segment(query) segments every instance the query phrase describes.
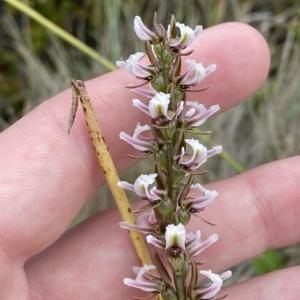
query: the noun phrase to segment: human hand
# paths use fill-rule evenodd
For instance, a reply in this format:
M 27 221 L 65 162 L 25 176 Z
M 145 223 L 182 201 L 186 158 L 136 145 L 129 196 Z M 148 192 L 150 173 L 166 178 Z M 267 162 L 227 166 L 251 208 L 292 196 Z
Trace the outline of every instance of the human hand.
M 105 181 L 91 143 L 81 110 L 69 136 L 66 132 L 71 102 L 71 91 L 67 90 L 42 104 L 0 135 L 0 200 L 1 204 L 0 219 L 1 252 L 0 257 L 0 280 L 1 284 L 0 299 L 11 300 L 20 299 L 130 299 L 140 292 L 123 285 L 123 278 L 132 276 L 131 266 L 140 265 L 128 235 L 117 224 L 121 220 L 118 211 L 112 210 L 99 213 L 66 232 L 67 226 L 85 203 Z M 216 189 L 219 194 L 217 200 L 206 209 L 203 215 L 207 219 L 216 221 L 220 226 L 211 228 L 196 218 L 192 223 L 191 231 L 199 227 L 206 236 L 216 232 L 221 238 L 198 258 L 206 261 L 205 269 L 212 269 L 217 273 L 256 255 L 269 248 L 280 247 L 300 241 L 300 233 L 295 230 L 300 224 L 300 206 L 297 179 L 300 175 L 299 158 L 295 157 L 268 164 L 229 179 L 210 184 L 208 189 Z M 243 101 L 259 88 L 267 75 L 269 64 L 269 53 L 265 41 L 255 30 L 245 24 L 227 23 L 203 31 L 192 46 L 195 50 L 191 56 L 206 66 L 211 63 L 217 63 L 217 71 L 204 82 L 211 87 L 200 94 L 192 94 L 191 98 L 198 99 L 208 107 L 218 103 L 223 111 Z M 136 95 L 123 87 L 133 80 L 122 69 L 85 83 L 97 114 L 100 125 L 111 153 L 120 172 L 133 162 L 124 155 L 132 150 L 128 144 L 119 140 L 119 131 L 132 132 L 137 122 L 146 123 L 145 116 L 131 105 L 131 99 Z M 222 294 L 230 293 L 228 299 L 298 299 L 300 289 L 296 279 L 299 266 L 269 274 L 222 290 Z

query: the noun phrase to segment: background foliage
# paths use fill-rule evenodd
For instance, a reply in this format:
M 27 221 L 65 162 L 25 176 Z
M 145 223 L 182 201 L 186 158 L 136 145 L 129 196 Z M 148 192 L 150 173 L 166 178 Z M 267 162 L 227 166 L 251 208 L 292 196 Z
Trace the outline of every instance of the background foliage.
M 143 50 L 132 32 L 133 19 L 135 15 L 140 15 L 146 24 L 151 24 L 153 12 L 158 11 L 158 18 L 162 24 L 167 25 L 171 14 L 175 15 L 177 19 L 193 28 L 200 23 L 204 28 L 228 21 L 241 21 L 258 29 L 268 42 L 272 57 L 272 63 L 269 76 L 263 87 L 246 102 L 216 117 L 213 122 L 205 124 L 215 132 L 208 143 L 221 145 L 247 169 L 282 158 L 299 154 L 300 146 L 300 107 L 299 103 L 300 85 L 300 1 L 274 0 L 191 0 L 187 1 L 171 0 L 109 0 L 83 0 L 79 1 L 65 0 L 30 0 L 25 2 L 45 17 L 75 36 L 113 62 L 122 58 L 126 59 L 131 53 Z M 0 130 L 2 131 L 43 101 L 69 87 L 71 78 L 89 79 L 107 72 L 107 69 L 79 50 L 63 41 L 16 9 L 1 1 L 0 6 L 0 81 L 1 88 L 0 107 Z M 241 280 L 289 265 L 299 264 L 299 244 L 279 250 L 269 250 L 261 256 L 236 267 L 233 280 Z M 102 209 L 112 206 L 108 190 L 104 186 L 91 200 L 74 220 L 73 224 Z M 225 160 L 220 158 L 211 161 L 204 182 L 230 177 L 239 172 Z M 134 180 L 140 172 L 151 172 L 151 163 L 142 161 L 123 175 L 129 181 L 128 176 Z M 260 66 L 253 65 L 254 70 Z

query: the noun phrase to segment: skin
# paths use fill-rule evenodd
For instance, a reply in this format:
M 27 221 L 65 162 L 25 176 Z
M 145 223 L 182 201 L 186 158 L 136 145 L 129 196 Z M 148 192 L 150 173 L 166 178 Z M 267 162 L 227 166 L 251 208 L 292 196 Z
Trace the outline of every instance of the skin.
M 71 91 L 67 90 L 43 103 L 0 135 L 0 266 L 0 299 L 10 300 L 14 299 L 104 299 L 130 299 L 134 296 L 145 295 L 122 284 L 123 277 L 135 277 L 130 268 L 139 264 L 126 231 L 119 228 L 118 224 L 121 220 L 117 210 L 109 210 L 99 213 L 66 232 L 67 226 L 86 202 L 105 181 L 90 142 L 88 132 L 80 108 L 70 136 L 66 133 L 71 103 Z M 232 178 L 209 184 L 206 188 L 218 190 L 219 196 L 205 211 L 201 216 L 220 225 L 214 228 L 195 218 L 188 228 L 193 231 L 200 228 L 205 238 L 213 233 L 219 234 L 220 240 L 199 256 L 199 261 L 206 260 L 203 269 L 219 273 L 270 248 L 281 247 L 300 241 L 300 230 L 293 230 L 300 227 L 300 193 L 298 181 L 300 174 L 300 157 L 293 157 L 264 165 Z M 191 94 L 191 99 L 200 99 L 207 107 L 219 103 L 222 112 L 244 101 L 261 86 L 267 75 L 269 67 L 269 51 L 266 43 L 259 33 L 245 24 L 227 23 L 207 29 L 201 33 L 192 46 L 195 51 L 191 57 L 205 66 L 215 62 L 218 69 L 196 88 L 210 85 L 209 89 L 199 94 Z M 85 83 L 92 101 L 102 130 L 119 172 L 134 162 L 126 157 L 124 153 L 132 153 L 132 148 L 118 138 L 120 131 L 132 133 L 137 123 L 145 124 L 148 118 L 131 105 L 131 99 L 137 95 L 123 87 L 129 84 L 139 82 L 121 69 Z M 227 299 L 257 300 L 262 299 L 299 299 L 300 287 L 298 282 L 300 267 L 293 267 L 253 279 L 224 289 L 221 294 L 230 293 Z

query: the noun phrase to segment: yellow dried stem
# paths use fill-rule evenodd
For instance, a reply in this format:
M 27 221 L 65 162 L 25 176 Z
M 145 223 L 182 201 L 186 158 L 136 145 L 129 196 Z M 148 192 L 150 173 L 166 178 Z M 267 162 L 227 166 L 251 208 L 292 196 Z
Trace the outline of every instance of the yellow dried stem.
M 117 187 L 117 184 L 120 180 L 104 139 L 97 121 L 95 113 L 83 82 L 79 80 L 71 80 L 72 87 L 73 99 L 68 132 L 69 132 L 74 122 L 76 112 L 78 105 L 78 98 L 82 105 L 86 122 L 88 127 L 92 142 L 101 167 L 114 197 L 119 210 L 124 221 L 132 224 L 136 224 L 136 221 L 126 194 L 122 188 Z M 152 264 L 151 259 L 141 234 L 135 231 L 130 231 L 131 238 L 140 259 L 143 264 Z
M 72 98 L 72 108 L 70 114 L 68 133 L 69 133 L 74 122 L 78 104 L 78 98 L 82 105 L 85 119 L 87 124 L 93 145 L 99 162 L 107 181 L 123 220 L 131 224 L 136 224 L 136 221 L 126 194 L 122 188 L 117 187 L 117 184 L 120 180 L 117 172 L 100 129 L 95 113 L 83 82 L 79 80 L 71 80 Z M 135 231 L 129 230 L 130 236 L 142 265 L 147 264 L 152 264 L 151 258 L 143 238 L 141 234 Z M 158 295 L 157 300 L 162 299 Z

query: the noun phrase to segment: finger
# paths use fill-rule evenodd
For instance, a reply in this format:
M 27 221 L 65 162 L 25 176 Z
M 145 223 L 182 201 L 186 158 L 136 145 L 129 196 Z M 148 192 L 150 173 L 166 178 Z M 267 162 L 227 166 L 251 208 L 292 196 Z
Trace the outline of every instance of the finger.
M 131 289 L 127 288 L 123 283 L 123 279 L 134 275 L 132 271 L 132 266 L 140 264 L 127 232 L 118 227 L 118 222 L 121 221 L 120 216 L 113 211 L 106 211 L 88 219 L 66 233 L 54 244 L 38 255 L 32 258 L 26 263 L 25 268 L 29 286 L 30 299 L 60 299 L 65 300 L 70 299 L 98 299 L 104 294 L 106 299 L 128 299 L 132 298 Z
M 241 283 L 221 290 L 220 295 L 224 294 L 229 293 L 228 298 L 232 300 L 236 300 L 240 299 L 247 300 L 261 300 L 270 299 L 285 300 L 283 299 L 295 300 L 299 299 L 300 286 L 298 282 L 297 278 L 299 278 L 300 267 L 299 266 L 290 268 L 270 273 Z
M 300 240 L 300 231 L 295 229 L 300 227 L 300 205 L 299 198 L 300 196 L 298 179 L 300 175 L 300 168 L 294 166 L 298 166 L 300 162 L 300 156 L 298 156 L 267 164 L 254 169 L 238 176 L 209 185 L 206 187 L 218 190 L 219 195 L 216 200 L 205 212 L 203 216 L 207 219 L 218 224 L 216 227 L 202 225 L 197 222 L 196 225 L 200 226 L 207 235 L 214 233 L 218 234 L 220 238 L 218 242 L 214 245 L 205 258 L 208 262 L 208 267 L 219 271 L 230 267 L 255 256 L 271 248 L 278 248 L 293 244 Z
M 3 162 L 1 166 L 0 192 L 3 212 L 1 222 L 1 234 L 11 255 L 27 257 L 40 251 L 54 241 L 66 228 L 74 216 L 104 180 L 91 145 L 83 117 L 80 111 L 70 136 L 66 134 L 71 98 L 70 90 L 68 90 L 42 104 L 0 135 L 0 156 Z M 224 110 L 240 102 L 261 85 L 267 73 L 269 61 L 268 47 L 262 37 L 252 28 L 244 24 L 228 23 L 211 28 L 204 32 L 194 44 L 193 58 L 201 60 L 205 64 L 216 63 L 219 70 L 204 83 L 211 87 L 199 95 L 202 101 L 208 105 L 218 102 Z M 135 80 L 121 70 L 114 72 L 88 82 L 86 86 L 95 107 L 103 133 L 116 164 L 121 171 L 131 163 L 124 155 L 132 151 L 127 144 L 120 141 L 118 135 L 121 130 L 131 132 L 138 121 L 147 122 L 146 117 L 130 106 L 130 99 L 136 95 L 122 87 Z M 252 70 L 255 62 L 260 68 Z
M 268 248 L 281 247 L 297 242 L 300 238 L 300 231 L 290 229 L 300 227 L 300 208 L 298 182 L 300 168 L 296 169 L 300 162 L 300 157 L 295 157 L 265 165 L 230 179 L 212 184 L 206 188 L 215 189 L 219 192 L 219 196 L 213 203 L 205 209 L 205 218 L 219 224 L 217 227 L 209 226 L 195 218 L 193 224 L 188 228 L 192 231 L 201 230 L 203 239 L 214 233 L 219 234 L 219 240 L 213 245 L 198 256 L 197 261 L 207 261 L 201 268 L 215 272 L 219 272 L 262 252 Z M 60 281 L 56 282 L 56 278 L 65 267 L 70 274 L 77 273 L 76 268 L 86 268 L 84 278 L 80 277 L 81 284 L 87 283 L 95 278 L 102 278 L 96 290 L 101 292 L 110 282 L 115 280 L 121 282 L 124 277 L 130 277 L 129 273 L 132 266 L 139 264 L 128 236 L 118 229 L 117 223 L 120 219 L 117 212 L 111 211 L 106 211 L 86 221 L 69 232 L 60 240 L 27 264 L 26 271 L 29 277 L 30 286 L 33 291 L 47 290 L 49 280 L 53 276 L 51 289 L 54 293 L 59 292 Z M 76 262 L 71 263 L 73 255 L 76 255 Z M 112 266 L 118 265 L 117 272 Z M 71 293 L 67 299 L 73 299 Z M 282 185 L 282 178 L 286 181 Z M 74 254 L 71 250 L 77 249 Z M 58 285 L 57 289 L 52 287 Z

